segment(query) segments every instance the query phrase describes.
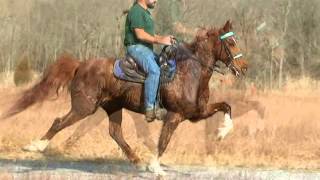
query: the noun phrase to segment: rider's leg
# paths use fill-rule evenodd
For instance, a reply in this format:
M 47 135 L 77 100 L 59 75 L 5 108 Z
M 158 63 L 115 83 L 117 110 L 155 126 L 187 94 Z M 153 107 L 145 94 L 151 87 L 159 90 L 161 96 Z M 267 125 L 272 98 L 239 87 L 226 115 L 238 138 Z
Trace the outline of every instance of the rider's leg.
M 144 84 L 145 89 L 144 90 L 144 99 L 146 114 L 146 119 L 147 121 L 151 121 L 155 119 L 155 115 L 156 115 L 154 112 L 156 101 L 157 92 L 159 83 L 160 75 L 160 69 L 157 63 L 156 62 L 156 56 L 154 52 L 152 50 L 145 46 L 141 45 L 133 45 L 128 47 L 128 52 L 136 61 L 143 70 L 147 73 L 147 77 Z

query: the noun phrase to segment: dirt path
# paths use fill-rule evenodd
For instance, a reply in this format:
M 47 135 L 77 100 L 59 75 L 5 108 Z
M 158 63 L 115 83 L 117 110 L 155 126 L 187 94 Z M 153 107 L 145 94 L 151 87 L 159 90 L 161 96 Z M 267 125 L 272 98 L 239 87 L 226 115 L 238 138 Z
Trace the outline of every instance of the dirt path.
M 42 161 L 20 160 L 16 161 L 8 160 L 0 160 L 0 179 L 30 179 L 34 180 L 41 179 L 96 179 L 170 179 L 239 179 L 237 180 L 246 179 L 271 179 L 275 180 L 279 179 L 289 179 L 293 180 L 297 179 L 320 179 L 320 172 L 309 172 L 295 171 L 273 170 L 250 169 L 240 168 L 221 168 L 211 167 L 189 166 L 184 166 L 164 167 L 167 174 L 165 177 L 157 177 L 153 174 L 147 171 L 136 170 L 136 168 L 125 161 L 119 160 L 109 160 L 104 162 L 84 161 L 79 162 L 63 161 Z

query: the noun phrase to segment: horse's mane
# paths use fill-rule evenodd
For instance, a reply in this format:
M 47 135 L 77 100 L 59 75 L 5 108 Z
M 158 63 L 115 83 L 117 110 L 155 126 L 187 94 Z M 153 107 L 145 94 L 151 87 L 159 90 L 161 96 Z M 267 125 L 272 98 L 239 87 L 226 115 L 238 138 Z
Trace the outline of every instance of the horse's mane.
M 190 43 L 186 42 L 180 42 L 177 47 L 176 58 L 175 58 L 177 62 L 178 66 L 187 66 L 192 68 L 188 68 L 188 73 L 191 73 L 195 78 L 199 74 L 201 70 L 200 67 L 207 63 L 208 59 L 213 59 L 212 54 L 211 54 L 214 47 L 214 43 L 215 41 L 214 39 L 218 37 L 220 32 L 220 29 L 214 28 L 202 28 L 197 31 L 197 32 L 194 38 Z M 213 41 L 211 42 L 208 41 Z
M 221 30 L 222 29 L 212 28 L 207 28 L 201 27 L 197 32 L 194 38 L 190 43 L 186 42 L 183 42 L 179 43 L 178 47 L 177 56 L 177 61 L 182 61 L 193 56 L 194 57 L 198 57 L 199 60 L 200 58 L 204 56 L 208 56 L 213 47 L 207 47 L 211 45 L 205 40 L 209 40 L 213 41 L 219 34 Z

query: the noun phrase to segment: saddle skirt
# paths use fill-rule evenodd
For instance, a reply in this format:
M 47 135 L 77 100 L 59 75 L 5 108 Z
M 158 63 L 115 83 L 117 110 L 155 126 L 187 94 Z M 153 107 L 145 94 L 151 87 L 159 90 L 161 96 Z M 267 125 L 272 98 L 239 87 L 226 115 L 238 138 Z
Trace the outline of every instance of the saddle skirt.
M 135 61 L 130 55 L 128 55 L 123 59 L 117 59 L 114 64 L 113 74 L 119 79 L 126 81 L 138 83 L 144 83 L 145 80 L 147 75 L 143 70 Z M 175 75 L 176 69 L 176 63 L 175 59 L 170 59 L 174 56 L 172 54 L 168 54 L 168 52 L 172 53 L 172 49 L 170 50 L 166 50 L 166 46 L 163 51 L 161 53 L 159 58 L 157 62 L 160 68 L 160 81 L 161 85 L 165 85 L 173 80 Z
M 144 83 L 146 76 L 145 72 L 140 68 L 139 67 L 133 59 L 132 57 L 128 56 L 124 59 L 117 59 L 114 64 L 114 69 L 113 71 L 115 76 L 120 79 L 122 80 L 139 83 Z

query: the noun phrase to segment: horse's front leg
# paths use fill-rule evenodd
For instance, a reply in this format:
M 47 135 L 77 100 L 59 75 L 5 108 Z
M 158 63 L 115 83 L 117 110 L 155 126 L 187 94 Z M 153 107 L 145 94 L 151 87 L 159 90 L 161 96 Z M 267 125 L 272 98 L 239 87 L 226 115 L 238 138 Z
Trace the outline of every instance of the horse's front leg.
M 133 150 L 131 148 L 127 143 L 124 138 L 122 132 L 122 113 L 121 109 L 113 109 L 106 106 L 102 107 L 105 109 L 109 117 L 109 133 L 110 135 L 115 141 L 122 150 L 128 159 L 134 164 L 138 165 L 138 168 L 140 165 L 140 160 Z
M 218 139 L 222 140 L 233 128 L 233 122 L 231 118 L 231 109 L 230 105 L 224 102 L 220 102 L 220 103 L 207 104 L 202 106 L 200 111 L 200 115 L 199 120 L 202 119 L 206 118 L 211 116 L 217 112 L 220 111 L 224 112 L 224 116 L 225 115 L 223 126 L 218 129 L 219 130 L 218 135 Z
M 164 175 L 165 175 L 165 173 L 160 166 L 160 158 L 163 154 L 164 153 L 175 130 L 183 119 L 183 118 L 180 114 L 171 112 L 168 112 L 167 116 L 162 127 L 160 137 L 158 143 L 158 151 L 156 152 L 156 156 L 152 158 L 149 166 L 149 170 L 152 171 L 157 174 Z

